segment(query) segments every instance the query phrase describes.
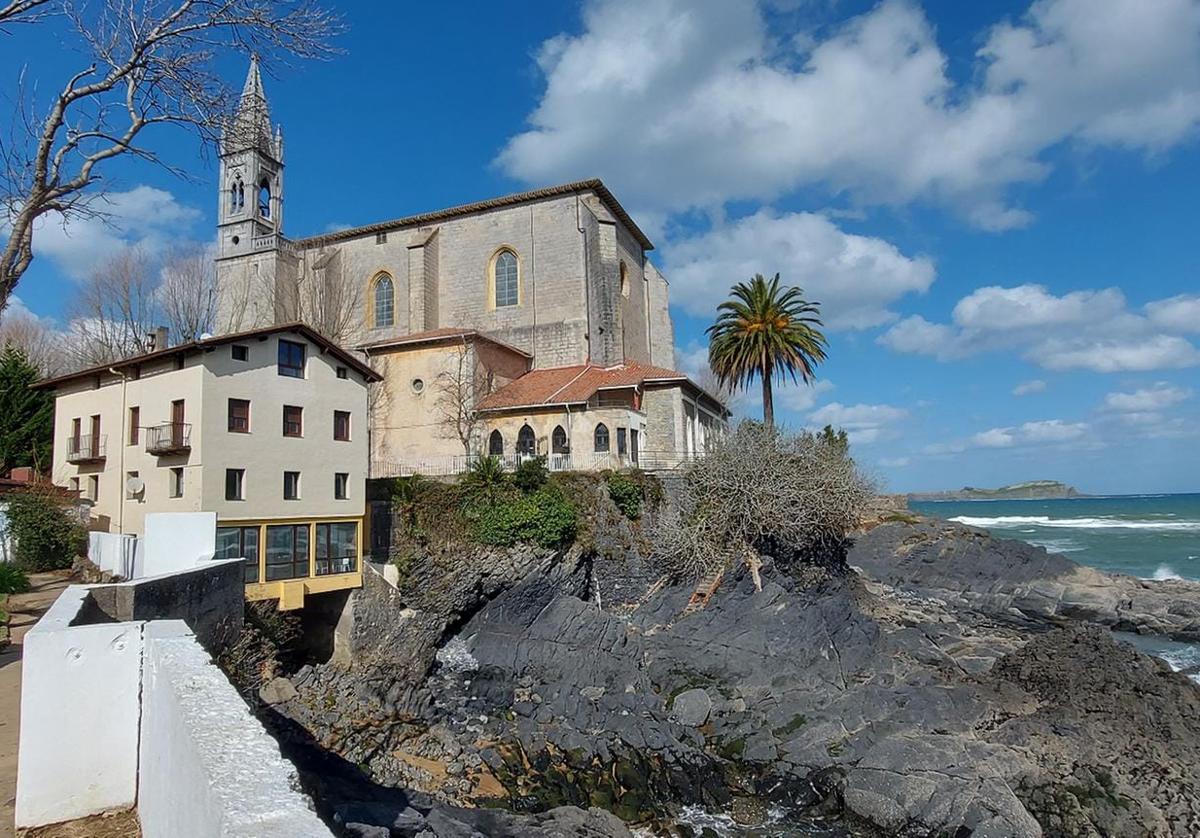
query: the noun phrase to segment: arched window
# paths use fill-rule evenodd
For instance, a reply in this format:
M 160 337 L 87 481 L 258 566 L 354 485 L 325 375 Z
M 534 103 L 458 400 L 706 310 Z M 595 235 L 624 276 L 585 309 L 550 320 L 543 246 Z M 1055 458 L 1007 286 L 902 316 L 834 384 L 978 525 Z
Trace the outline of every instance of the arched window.
M 259 201 L 259 214 L 264 218 L 270 219 L 271 215 L 271 191 L 268 179 L 264 178 L 259 185 L 258 203 Z
M 494 304 L 496 308 L 519 305 L 519 265 L 516 255 L 510 250 L 505 249 L 500 251 L 495 257 L 493 263 Z
M 377 328 L 389 327 L 394 324 L 394 283 L 388 274 L 380 274 L 375 279 L 373 286 L 373 326 Z
M 240 179 L 236 183 L 237 197 L 237 211 L 241 212 L 244 208 L 244 185 Z
M 520 429 L 517 440 L 517 455 L 536 455 L 536 438 L 533 429 L 527 424 Z
M 238 183 L 235 182 L 230 185 L 230 196 L 229 213 L 236 213 L 238 209 Z
M 552 452 L 556 454 L 564 454 L 568 453 L 568 444 L 566 432 L 563 427 L 560 425 L 555 427 L 552 433 Z
M 620 292 L 623 297 L 628 298 L 630 294 L 627 264 L 623 260 L 619 265 L 620 275 Z
M 594 451 L 597 453 L 607 453 L 610 448 L 610 442 L 609 431 L 607 427 L 604 423 L 598 423 L 594 432 Z
M 488 452 L 490 456 L 502 456 L 504 452 L 504 442 L 502 433 L 497 429 L 492 431 L 489 437 L 489 441 Z

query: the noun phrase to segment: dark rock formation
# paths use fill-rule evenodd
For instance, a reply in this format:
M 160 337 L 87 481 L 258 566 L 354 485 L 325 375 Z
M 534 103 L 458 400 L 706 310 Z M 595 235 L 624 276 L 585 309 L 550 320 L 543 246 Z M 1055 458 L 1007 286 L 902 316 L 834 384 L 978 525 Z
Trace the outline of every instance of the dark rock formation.
M 992 538 L 983 530 L 934 519 L 923 519 L 913 523 L 900 522 L 881 525 L 858 537 L 848 555 L 848 562 L 869 576 L 893 587 L 933 596 L 956 608 L 1037 627 L 1080 620 L 1134 633 L 1159 635 L 1182 641 L 1200 641 L 1200 583 L 1181 581 L 1155 581 L 1098 571 L 1024 542 Z
M 692 585 L 668 583 L 626 546 L 601 556 L 528 550 L 479 551 L 450 566 L 422 558 L 395 589 L 373 573 L 356 600 L 353 664 L 305 668 L 291 679 L 298 695 L 272 709 L 348 765 L 362 766 L 375 783 L 418 790 L 387 801 L 327 786 L 315 791 L 350 835 L 410 835 L 417 825 L 435 835 L 619 835 L 623 827 L 601 809 L 630 822 L 663 823 L 687 803 L 764 818 L 748 799 L 786 806 L 794 823 L 843 823 L 856 834 L 975 836 L 1200 835 L 1200 793 L 1191 774 L 1200 760 L 1200 690 L 1164 665 L 1115 641 L 1101 625 L 1191 638 L 1197 630 L 1195 586 L 1110 577 L 1014 542 L 998 542 L 971 528 L 924 522 L 886 524 L 860 537 L 849 555 L 864 576 L 836 567 L 786 573 L 765 562 L 761 592 L 746 573 L 731 572 L 705 609 L 684 614 Z M 463 807 L 502 804 L 507 813 Z

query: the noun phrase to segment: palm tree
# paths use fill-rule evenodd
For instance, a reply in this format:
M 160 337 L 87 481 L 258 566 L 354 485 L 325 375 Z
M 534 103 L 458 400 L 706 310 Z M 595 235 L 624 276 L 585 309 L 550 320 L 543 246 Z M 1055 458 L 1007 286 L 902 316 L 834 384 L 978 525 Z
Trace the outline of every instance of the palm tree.
M 747 283 L 737 283 L 731 290 L 731 299 L 719 304 L 717 321 L 705 331 L 709 337 L 709 366 L 723 385 L 746 389 L 756 376 L 761 378 L 764 422 L 769 428 L 774 426 L 772 383 L 776 376 L 809 383 L 813 380 L 815 366 L 825 359 L 826 338 L 820 330 L 819 304 L 802 299 L 802 289 L 795 287 L 780 290 L 780 277 L 778 273 L 769 281 L 758 273 Z

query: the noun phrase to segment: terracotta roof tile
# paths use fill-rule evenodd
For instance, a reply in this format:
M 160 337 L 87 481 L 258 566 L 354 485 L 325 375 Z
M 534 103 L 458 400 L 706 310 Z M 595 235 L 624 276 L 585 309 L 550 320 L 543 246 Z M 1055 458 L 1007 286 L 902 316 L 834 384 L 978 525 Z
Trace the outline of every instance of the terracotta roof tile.
M 643 386 L 647 383 L 664 382 L 691 383 L 686 375 L 674 370 L 632 362 L 611 367 L 588 364 L 533 370 L 486 397 L 479 404 L 479 410 L 497 410 L 528 406 L 572 404 L 584 403 L 600 390 Z

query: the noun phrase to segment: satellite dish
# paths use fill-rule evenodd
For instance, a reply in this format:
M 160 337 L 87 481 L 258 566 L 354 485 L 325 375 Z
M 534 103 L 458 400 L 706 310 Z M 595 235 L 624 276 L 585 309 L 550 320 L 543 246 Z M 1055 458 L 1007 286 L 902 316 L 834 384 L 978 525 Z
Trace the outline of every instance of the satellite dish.
M 127 480 L 125 486 L 127 493 L 132 496 L 141 494 L 144 491 L 145 487 L 144 481 L 138 477 L 132 477 Z

